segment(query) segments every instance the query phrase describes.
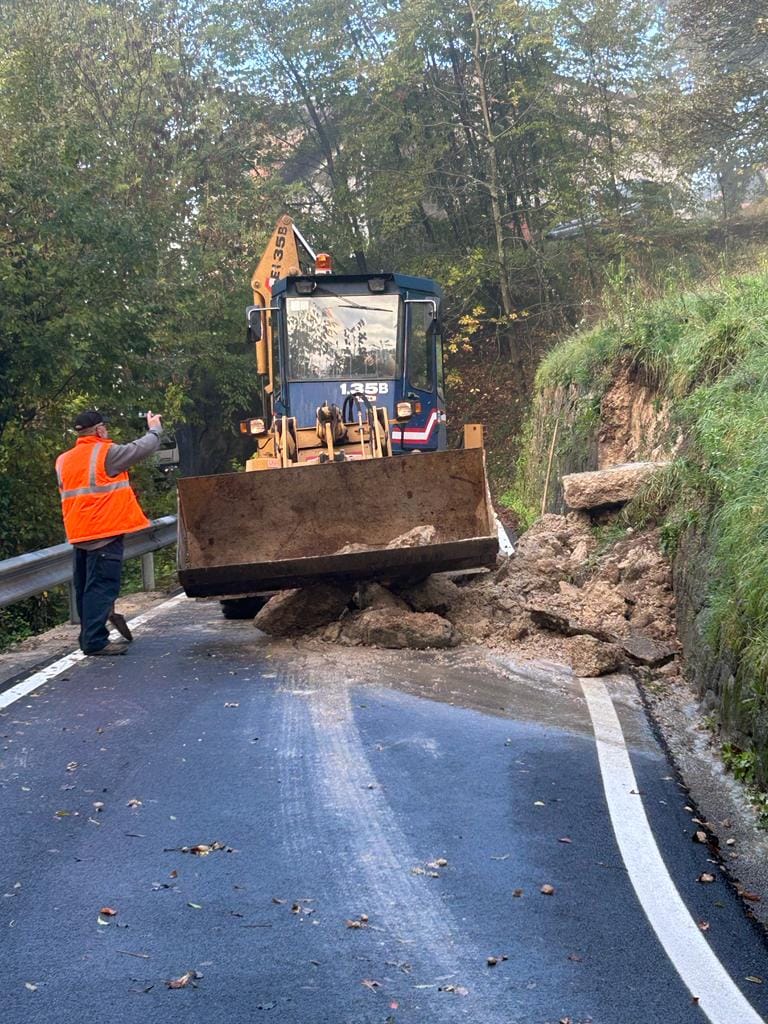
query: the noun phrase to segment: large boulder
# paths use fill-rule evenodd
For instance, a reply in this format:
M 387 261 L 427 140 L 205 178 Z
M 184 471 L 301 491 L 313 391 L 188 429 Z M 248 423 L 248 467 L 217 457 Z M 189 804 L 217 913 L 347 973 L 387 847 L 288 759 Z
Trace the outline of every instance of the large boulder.
M 396 649 L 409 648 L 413 649 L 444 648 L 453 646 L 456 641 L 453 625 L 445 619 L 432 613 L 405 612 L 392 609 L 375 609 L 371 608 L 344 619 L 338 638 L 341 642 Z
M 594 677 L 617 671 L 622 665 L 622 654 L 620 649 L 613 644 L 603 642 L 591 636 L 581 635 L 573 638 L 569 643 L 571 665 L 575 674 L 582 677 Z
M 358 591 L 358 602 L 360 609 L 388 609 L 409 612 L 409 606 L 406 601 L 396 595 L 390 590 L 375 582 L 370 582 L 361 586 Z
M 422 546 L 431 544 L 435 542 L 437 535 L 437 531 L 434 525 L 430 524 L 416 527 L 396 537 L 386 545 L 386 549 L 397 549 Z
M 565 475 L 562 479 L 565 501 L 570 509 L 596 509 L 601 507 L 626 503 L 636 495 L 642 485 L 658 469 L 668 464 L 663 462 L 636 462 L 611 467 L 595 471 Z
M 304 634 L 317 627 L 329 623 L 338 618 L 350 603 L 353 593 L 352 589 L 325 584 L 320 584 L 300 589 L 283 591 L 273 596 L 255 617 L 254 625 L 264 632 L 274 636 L 294 636 Z
M 442 576 L 431 576 L 416 585 L 400 591 L 401 596 L 415 612 L 432 612 L 442 616 L 446 615 L 459 598 L 461 593 L 460 588 L 449 578 Z

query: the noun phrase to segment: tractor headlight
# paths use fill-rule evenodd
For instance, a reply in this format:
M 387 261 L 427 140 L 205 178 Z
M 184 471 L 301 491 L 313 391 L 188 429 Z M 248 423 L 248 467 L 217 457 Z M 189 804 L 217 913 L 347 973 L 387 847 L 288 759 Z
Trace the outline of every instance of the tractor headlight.
M 396 418 L 399 420 L 406 420 L 412 417 L 413 413 L 413 407 L 410 401 L 404 401 L 396 403 Z
M 267 433 L 265 421 L 261 418 L 253 418 L 240 422 L 240 432 L 243 434 L 248 434 L 257 436 Z

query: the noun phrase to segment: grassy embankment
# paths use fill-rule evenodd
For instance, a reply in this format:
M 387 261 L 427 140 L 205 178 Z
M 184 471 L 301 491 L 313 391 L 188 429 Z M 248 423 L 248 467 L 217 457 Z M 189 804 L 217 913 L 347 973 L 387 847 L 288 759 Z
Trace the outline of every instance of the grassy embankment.
M 538 369 L 533 414 L 527 426 L 527 444 L 519 463 L 515 487 L 503 497 L 523 520 L 538 514 L 555 420 L 562 420 L 554 449 L 555 470 L 589 468 L 599 422 L 601 400 L 619 368 L 626 367 L 654 389 L 659 405 L 670 409 L 670 434 L 684 438 L 675 460 L 624 513 L 631 522 L 658 522 L 669 555 L 679 555 L 692 535 L 705 540 L 707 564 L 706 639 L 716 658 L 720 655 L 735 667 L 721 720 L 725 736 L 747 737 L 746 750 L 739 756 L 742 775 L 768 785 L 768 260 L 756 272 L 721 278 L 686 290 L 675 289 L 651 302 L 638 288 L 615 297 L 603 322 L 553 348 Z

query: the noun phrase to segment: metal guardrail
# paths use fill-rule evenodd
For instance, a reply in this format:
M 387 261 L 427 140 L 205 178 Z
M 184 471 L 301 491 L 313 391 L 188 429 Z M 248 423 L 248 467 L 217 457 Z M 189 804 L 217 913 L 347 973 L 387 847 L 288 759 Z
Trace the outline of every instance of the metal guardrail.
M 77 622 L 72 583 L 72 545 L 65 543 L 0 561 L 0 608 L 64 584 L 69 584 L 71 620 Z M 175 543 L 177 538 L 177 521 L 175 516 L 167 516 L 153 521 L 149 528 L 125 536 L 124 559 L 142 557 L 142 584 L 144 590 L 154 590 L 154 552 Z

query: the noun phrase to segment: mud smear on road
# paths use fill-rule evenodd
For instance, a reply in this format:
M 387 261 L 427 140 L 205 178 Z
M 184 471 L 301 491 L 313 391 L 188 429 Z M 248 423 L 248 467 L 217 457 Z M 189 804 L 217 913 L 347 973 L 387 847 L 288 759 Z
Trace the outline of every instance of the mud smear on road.
M 591 727 L 577 678 L 564 666 L 543 662 L 517 663 L 465 647 L 445 652 L 409 652 L 356 648 L 352 658 L 348 649 L 327 645 L 315 639 L 294 642 L 274 641 L 269 644 L 270 663 L 284 687 L 299 696 L 303 686 L 307 693 L 341 691 L 368 686 L 395 690 L 413 696 L 500 717 L 527 721 L 581 735 L 591 735 Z

